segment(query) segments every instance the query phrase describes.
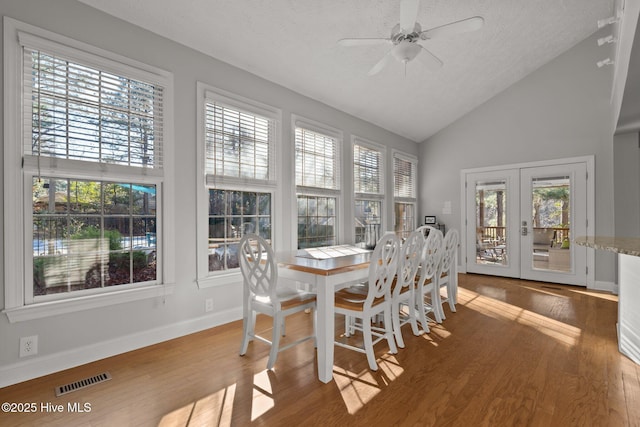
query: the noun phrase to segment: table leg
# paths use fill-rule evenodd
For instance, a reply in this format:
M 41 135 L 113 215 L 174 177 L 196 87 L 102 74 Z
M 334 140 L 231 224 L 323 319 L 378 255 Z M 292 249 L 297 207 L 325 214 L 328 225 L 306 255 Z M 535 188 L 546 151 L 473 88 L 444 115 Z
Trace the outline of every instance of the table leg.
M 333 378 L 334 342 L 334 312 L 333 308 L 334 304 L 334 289 L 326 283 L 326 277 L 319 277 L 317 281 L 317 323 L 316 327 L 318 370 L 318 376 L 321 381 L 325 383 L 330 382 Z

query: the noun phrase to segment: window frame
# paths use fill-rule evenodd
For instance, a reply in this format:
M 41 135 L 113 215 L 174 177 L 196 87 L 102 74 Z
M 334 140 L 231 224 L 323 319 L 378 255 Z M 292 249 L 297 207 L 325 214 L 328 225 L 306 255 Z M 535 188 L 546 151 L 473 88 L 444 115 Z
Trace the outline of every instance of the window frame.
M 344 218 L 343 198 L 343 165 L 342 161 L 343 135 L 342 131 L 317 121 L 294 114 L 292 114 L 291 121 L 291 137 L 293 149 L 293 158 L 294 166 L 293 171 L 294 201 L 293 206 L 294 217 L 293 231 L 295 248 L 299 248 L 298 228 L 298 204 L 297 206 L 298 195 L 313 197 L 330 197 L 335 199 L 335 244 L 342 243 L 343 230 L 345 226 L 341 218 Z M 297 173 L 296 169 L 297 165 L 295 160 L 296 156 L 296 130 L 300 128 L 332 138 L 336 141 L 334 165 L 334 170 L 336 171 L 335 184 L 335 188 L 327 188 L 297 185 L 296 181 Z
M 392 163 L 391 167 L 393 176 L 393 198 L 394 202 L 393 209 L 393 228 L 395 231 L 398 224 L 398 219 L 396 216 L 396 204 L 402 204 L 413 206 L 414 214 L 414 223 L 411 227 L 412 230 L 417 228 L 418 221 L 417 208 L 417 177 L 418 159 L 417 157 L 398 150 L 392 150 Z M 411 187 L 412 193 L 411 197 L 401 196 L 396 195 L 396 174 L 395 161 L 397 159 L 411 163 L 412 167 L 411 173 L 412 189 Z
M 5 313 L 12 323 L 161 296 L 172 293 L 175 280 L 173 205 L 174 190 L 172 182 L 173 170 L 173 77 L 171 73 L 103 49 L 4 16 L 4 143 L 4 234 L 6 246 L 17 250 L 4 252 L 4 265 L 24 265 L 21 269 L 5 269 Z M 26 281 L 30 276 L 27 272 L 33 266 L 33 249 L 30 243 L 32 214 L 32 177 L 37 173 L 46 176 L 58 176 L 62 178 L 114 181 L 157 185 L 159 199 L 163 198 L 163 207 L 157 211 L 158 231 L 157 242 L 159 261 L 156 282 L 132 286 L 116 287 L 96 293 L 82 291 L 69 293 L 66 298 L 49 301 L 27 302 L 27 286 L 34 286 Z M 20 37 L 39 43 L 41 50 L 54 53 L 62 52 L 71 60 L 91 64 L 98 69 L 157 84 L 162 86 L 164 115 L 162 134 L 163 151 L 165 160 L 161 172 L 147 168 L 134 174 L 129 167 L 99 163 L 87 165 L 80 161 L 41 157 L 38 173 L 32 156 L 23 154 L 25 132 L 23 102 L 23 46 Z
M 196 83 L 197 95 L 197 160 L 198 186 L 196 199 L 197 219 L 197 255 L 196 259 L 197 271 L 197 285 L 201 289 L 235 284 L 242 280 L 239 268 L 216 271 L 209 271 L 209 230 L 209 190 L 214 189 L 232 191 L 243 191 L 263 193 L 269 193 L 271 197 L 271 243 L 273 247 L 277 247 L 277 228 L 275 219 L 277 211 L 278 190 L 277 167 L 281 133 L 282 113 L 280 109 L 271 106 L 224 90 L 200 81 Z M 273 144 L 269 147 L 270 153 L 268 179 L 264 180 L 219 176 L 207 178 L 206 161 L 206 135 L 205 131 L 206 117 L 206 105 L 209 100 L 214 100 L 222 105 L 272 120 L 274 125 L 273 136 Z
M 385 189 L 386 155 L 386 148 L 385 146 L 352 134 L 351 154 L 352 152 L 353 168 L 352 168 L 354 187 L 354 203 L 353 207 L 354 211 L 353 221 L 354 243 L 358 244 L 357 240 L 356 225 L 355 220 L 356 204 L 358 201 L 367 202 L 380 202 L 380 232 L 386 229 L 386 193 Z M 355 188 L 356 175 L 355 161 L 356 163 L 355 152 L 356 145 L 360 146 L 364 148 L 378 152 L 380 156 L 380 162 L 378 170 L 379 190 L 377 193 L 367 192 L 357 192 Z

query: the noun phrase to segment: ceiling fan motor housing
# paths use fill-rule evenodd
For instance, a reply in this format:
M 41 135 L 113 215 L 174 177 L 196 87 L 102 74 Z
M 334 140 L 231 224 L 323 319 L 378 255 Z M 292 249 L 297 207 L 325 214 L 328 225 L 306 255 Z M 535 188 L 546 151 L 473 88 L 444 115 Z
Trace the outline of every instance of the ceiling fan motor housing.
M 414 26 L 413 32 L 407 34 L 403 32 L 400 28 L 400 24 L 396 24 L 392 29 L 390 39 L 394 45 L 397 45 L 403 41 L 407 40 L 412 43 L 414 43 L 421 39 L 421 35 L 422 29 L 420 24 L 416 22 Z
M 400 30 L 400 23 L 393 27 L 390 38 L 394 45 L 392 52 L 393 56 L 399 61 L 405 63 L 409 62 L 415 58 L 420 52 L 422 48 L 417 42 L 420 38 L 420 34 L 422 30 L 420 24 L 416 22 L 412 33 L 406 34 Z

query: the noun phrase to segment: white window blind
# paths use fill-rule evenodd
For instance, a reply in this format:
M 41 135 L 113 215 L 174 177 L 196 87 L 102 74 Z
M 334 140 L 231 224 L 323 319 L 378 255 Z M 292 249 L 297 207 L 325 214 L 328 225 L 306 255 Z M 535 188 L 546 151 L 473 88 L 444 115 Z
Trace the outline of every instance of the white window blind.
M 416 189 L 415 185 L 416 177 L 416 161 L 407 157 L 398 154 L 394 154 L 394 198 L 415 199 L 416 197 Z
M 276 124 L 273 119 L 226 106 L 209 99 L 205 104 L 205 137 L 206 149 L 205 172 L 207 176 L 207 184 L 212 184 L 217 181 L 233 182 L 235 180 L 272 182 Z
M 338 141 L 335 137 L 314 131 L 301 127 L 296 127 L 295 132 L 296 184 L 297 186 L 318 188 L 332 190 L 338 190 L 340 186 L 340 182 L 338 160 Z
M 51 52 L 23 43 L 24 61 L 24 99 L 25 135 L 23 152 L 27 156 L 42 157 L 117 165 L 154 169 L 163 169 L 163 87 L 157 84 L 106 71 L 96 66 L 73 59 L 55 51 Z M 21 41 L 35 39 L 21 34 Z
M 356 143 L 353 148 L 354 164 L 354 189 L 355 193 L 372 194 L 379 194 L 383 193 L 381 184 L 382 160 L 382 152 Z

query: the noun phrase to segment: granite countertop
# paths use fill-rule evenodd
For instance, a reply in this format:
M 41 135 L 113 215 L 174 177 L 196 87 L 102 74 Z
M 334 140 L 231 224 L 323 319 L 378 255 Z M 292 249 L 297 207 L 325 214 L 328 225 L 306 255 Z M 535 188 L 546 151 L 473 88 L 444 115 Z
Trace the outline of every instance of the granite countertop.
M 575 244 L 592 248 L 605 250 L 621 254 L 636 256 L 640 256 L 640 237 L 622 237 L 600 236 L 582 236 L 575 239 Z

